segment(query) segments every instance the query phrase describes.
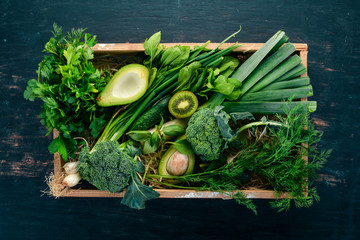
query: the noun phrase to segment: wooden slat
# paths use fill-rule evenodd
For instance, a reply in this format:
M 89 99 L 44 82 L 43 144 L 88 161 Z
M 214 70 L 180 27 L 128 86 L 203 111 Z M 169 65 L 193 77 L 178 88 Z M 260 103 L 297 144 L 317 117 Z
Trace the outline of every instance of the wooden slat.
M 110 43 L 102 44 L 100 43 L 91 48 L 97 53 L 105 52 L 122 53 L 128 53 L 143 52 L 144 48 L 143 43 Z M 236 52 L 242 52 L 244 53 L 249 52 L 253 52 L 259 49 L 264 43 L 244 43 L 238 48 L 233 51 Z M 192 48 L 196 45 L 201 45 L 205 43 L 164 43 L 165 47 L 171 47 L 177 45 L 186 45 Z M 295 43 L 294 45 L 297 51 L 307 51 L 307 44 L 299 43 Z M 214 49 L 219 43 L 211 43 L 206 47 L 209 49 Z M 227 48 L 234 43 L 225 43 L 219 48 L 222 49 Z
M 160 193 L 160 198 L 208 198 L 227 199 L 231 199 L 231 197 L 225 194 L 217 192 L 205 191 L 186 190 L 168 189 L 154 189 Z M 92 190 L 72 189 L 65 194 L 60 197 L 116 197 L 120 198 L 124 196 L 125 192 L 119 193 L 111 193 L 107 191 L 96 190 L 96 189 Z M 253 189 L 255 190 L 245 190 L 241 191 L 249 198 L 254 199 L 275 199 L 276 197 L 273 190 L 259 190 Z M 289 194 L 285 193 L 279 197 L 282 198 L 290 198 Z M 229 191 L 228 194 L 233 194 L 237 191 L 231 192 Z

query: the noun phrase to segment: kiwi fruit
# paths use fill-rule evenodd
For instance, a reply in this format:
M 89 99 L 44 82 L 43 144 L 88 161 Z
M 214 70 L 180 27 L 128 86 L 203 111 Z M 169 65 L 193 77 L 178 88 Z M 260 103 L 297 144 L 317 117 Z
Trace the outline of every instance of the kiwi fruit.
M 180 91 L 173 95 L 170 100 L 168 105 L 169 111 L 175 118 L 185 118 L 189 117 L 197 110 L 198 106 L 198 102 L 197 98 L 195 94 L 189 91 Z

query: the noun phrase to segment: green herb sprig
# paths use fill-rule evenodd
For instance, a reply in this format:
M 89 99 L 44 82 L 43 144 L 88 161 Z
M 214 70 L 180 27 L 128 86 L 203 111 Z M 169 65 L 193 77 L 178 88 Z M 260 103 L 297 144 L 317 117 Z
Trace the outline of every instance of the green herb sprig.
M 105 121 L 104 109 L 98 107 L 96 103 L 97 94 L 103 89 L 107 81 L 107 75 L 100 71 L 95 69 L 91 61 L 94 57 L 92 48 L 96 43 L 96 36 L 91 34 L 85 33 L 85 29 L 73 29 L 67 35 L 63 35 L 62 28 L 54 24 L 53 36 L 46 44 L 43 52 L 45 52 L 44 59 L 39 65 L 38 74 L 38 78 L 29 80 L 24 95 L 25 99 L 32 101 L 36 99 L 41 99 L 43 103 L 40 115 L 42 124 L 48 129 L 48 134 L 56 128 L 59 132 L 59 136 L 50 143 L 49 150 L 52 153 L 59 152 L 62 157 L 67 160 L 69 155 L 73 157 L 78 147 L 78 142 L 72 138 L 76 136 L 85 136 L 87 130 L 95 138 Z

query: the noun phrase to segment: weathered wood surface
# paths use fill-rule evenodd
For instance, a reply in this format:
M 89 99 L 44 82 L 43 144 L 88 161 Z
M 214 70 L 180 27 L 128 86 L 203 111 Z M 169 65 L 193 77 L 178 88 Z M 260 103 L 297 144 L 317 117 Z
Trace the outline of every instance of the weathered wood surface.
M 27 0 L 19 1 L 1 0 L 0 5 L 0 64 L 1 98 L 0 185 L 0 239 L 107 239 L 114 238 L 157 239 L 161 238 L 192 239 L 359 239 L 360 206 L 359 179 L 360 170 L 358 145 L 360 134 L 358 120 L 360 116 L 359 100 L 360 92 L 360 46 L 360 4 L 356 1 L 243 1 L 136 1 L 61 1 Z M 45 136 L 46 130 L 41 126 L 39 117 L 40 101 L 26 102 L 22 96 L 27 80 L 36 77 L 37 64 L 42 60 L 42 49 L 50 37 L 52 22 L 56 22 L 67 31 L 74 27 L 86 27 L 88 32 L 96 34 L 100 43 L 126 42 L 140 43 L 155 32 L 161 30 L 163 42 L 220 42 L 231 33 L 236 31 L 241 23 L 243 30 L 234 40 L 241 42 L 265 42 L 275 31 L 283 29 L 294 43 L 307 43 L 309 75 L 314 89 L 314 96 L 310 99 L 318 101 L 318 109 L 311 117 L 319 129 L 325 131 L 321 146 L 333 149 L 333 153 L 316 184 L 322 200 L 309 209 L 293 209 L 287 213 L 277 213 L 269 207 L 267 200 L 255 200 L 260 215 L 256 216 L 232 201 L 217 199 L 161 199 L 149 202 L 145 211 L 135 211 L 122 206 L 118 198 L 62 198 L 56 200 L 47 196 L 40 197 L 46 186 L 43 178 L 53 170 L 52 155 L 48 153 L 47 148 L 52 136 Z

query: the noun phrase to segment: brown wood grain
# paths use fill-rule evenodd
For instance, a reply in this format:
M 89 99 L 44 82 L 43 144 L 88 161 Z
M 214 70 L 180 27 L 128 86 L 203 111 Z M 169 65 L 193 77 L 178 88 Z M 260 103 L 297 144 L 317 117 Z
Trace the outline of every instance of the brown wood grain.
M 98 43 L 91 49 L 98 53 L 104 52 L 121 53 L 127 53 L 144 52 L 144 43 L 105 43 L 107 44 Z M 244 44 L 239 43 L 241 46 L 232 51 L 236 52 L 240 52 L 244 53 L 249 52 L 254 52 L 260 48 L 264 43 L 242 43 Z M 197 45 L 201 45 L 205 43 L 162 43 L 166 47 L 172 47 L 176 45 L 184 45 L 189 46 L 192 48 Z M 308 45 L 304 43 L 294 43 L 296 50 L 302 52 L 307 52 Z M 220 46 L 220 49 L 223 49 L 229 47 L 235 43 L 225 43 Z M 219 43 L 210 43 L 207 47 L 209 49 L 213 49 L 219 45 Z M 306 53 L 302 55 L 306 58 Z

